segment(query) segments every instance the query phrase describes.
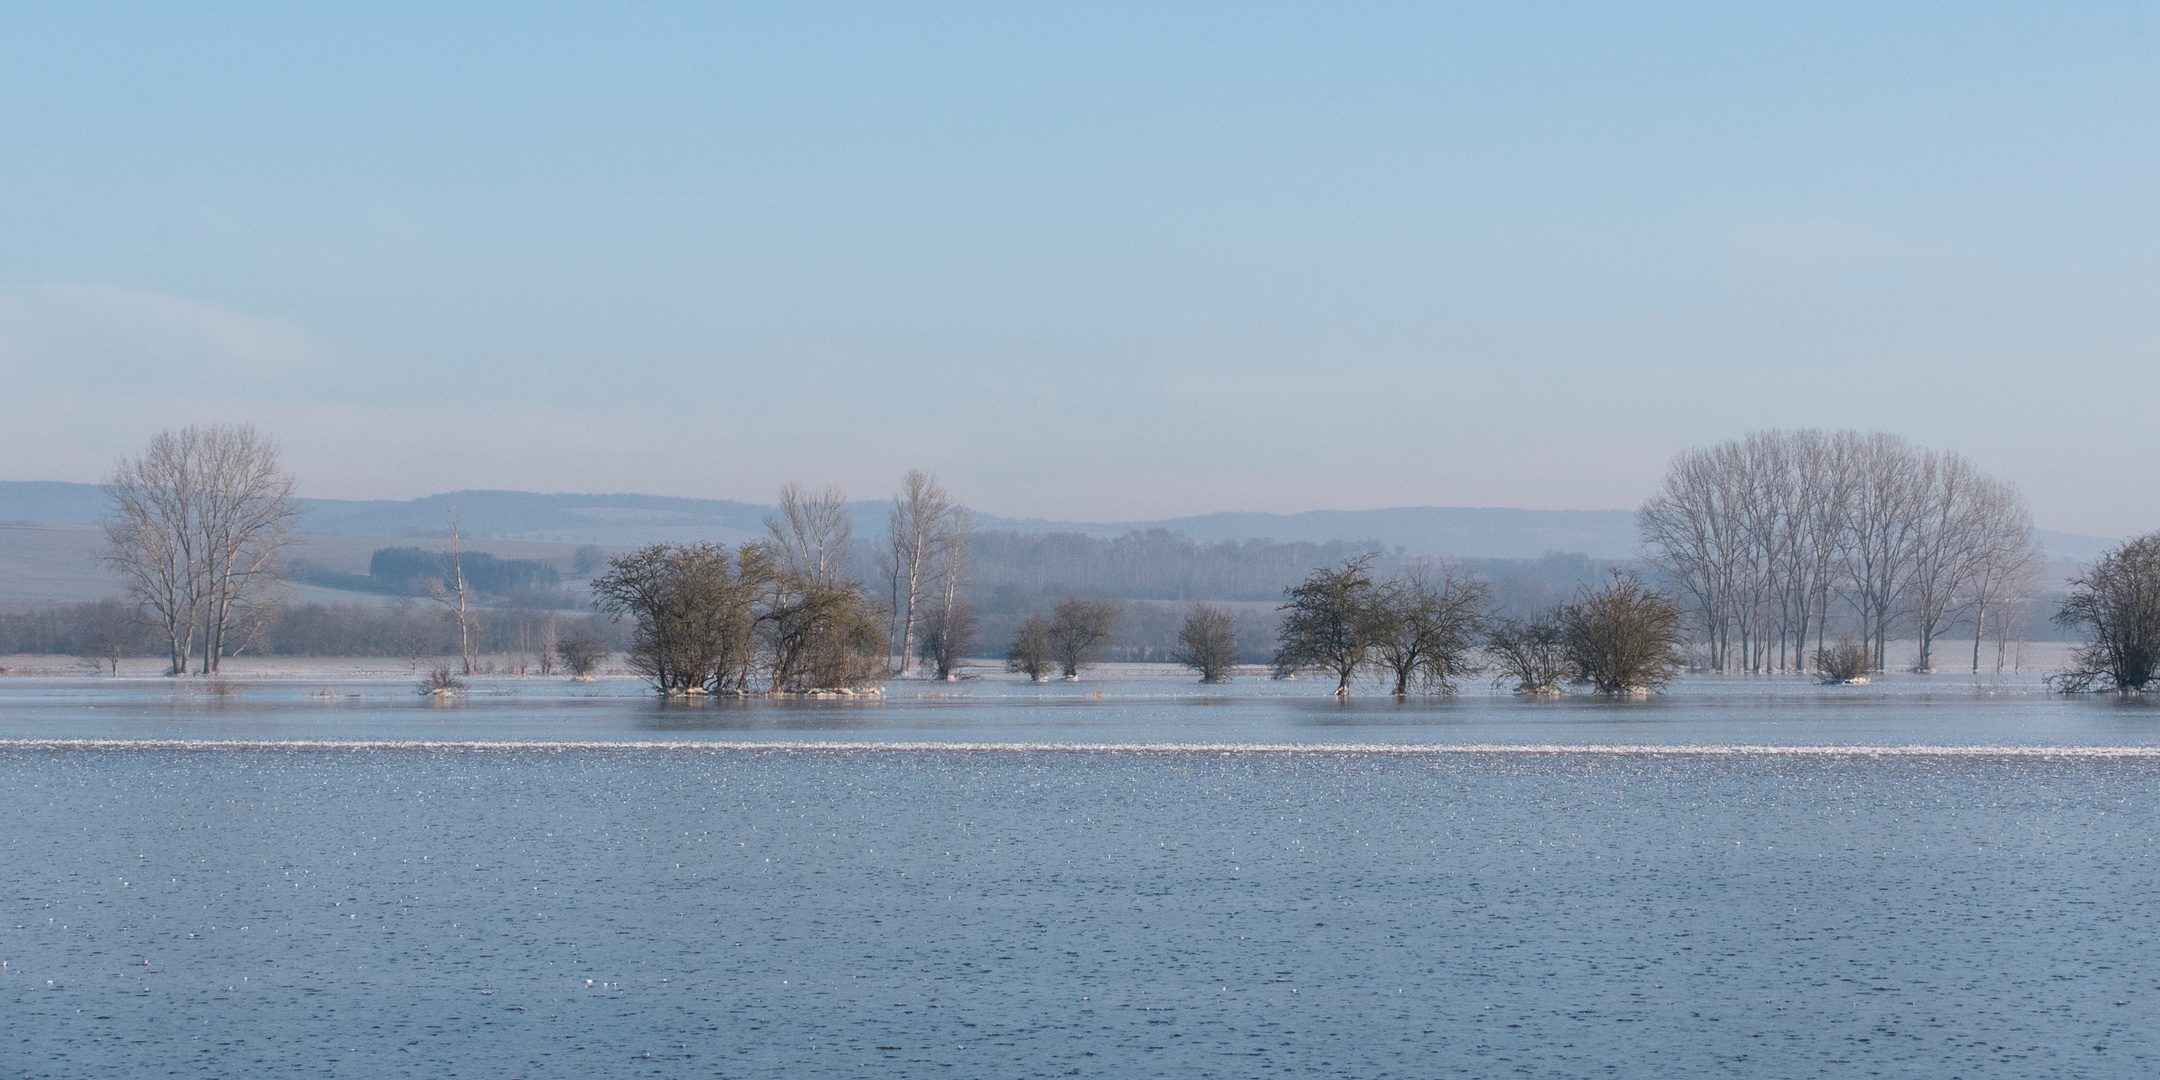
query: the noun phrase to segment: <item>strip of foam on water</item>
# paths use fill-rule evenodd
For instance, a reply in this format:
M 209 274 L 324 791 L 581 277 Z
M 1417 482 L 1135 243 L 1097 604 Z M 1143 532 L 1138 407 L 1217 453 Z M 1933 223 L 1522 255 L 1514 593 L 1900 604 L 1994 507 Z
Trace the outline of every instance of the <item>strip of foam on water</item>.
M 228 740 L 203 739 L 0 739 L 0 752 L 109 751 L 413 751 L 442 753 L 663 751 L 719 754 L 797 752 L 834 753 L 1019 753 L 1172 754 L 1289 754 L 1403 756 L 1472 755 L 1754 756 L 1819 757 L 1946 757 L 2160 759 L 2160 746 L 1869 745 L 1614 744 L 1155 743 L 1011 742 L 900 742 L 788 741 L 744 742 L 680 741 Z

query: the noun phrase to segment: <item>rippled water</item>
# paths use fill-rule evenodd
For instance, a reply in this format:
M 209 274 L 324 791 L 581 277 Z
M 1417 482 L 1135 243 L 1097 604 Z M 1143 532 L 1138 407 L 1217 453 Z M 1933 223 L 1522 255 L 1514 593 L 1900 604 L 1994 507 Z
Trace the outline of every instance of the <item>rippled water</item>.
M 1891 687 L 1821 703 L 1802 689 L 1704 690 L 1647 704 L 1543 708 L 1500 699 L 1340 708 L 1269 687 L 1222 699 L 1046 688 L 1062 700 L 907 698 L 872 706 L 659 708 L 631 695 L 487 694 L 442 711 L 386 686 L 315 700 L 316 687 L 247 686 L 233 696 L 55 681 L 0 692 L 0 784 L 10 807 L 0 957 L 10 1075 L 325 1073 L 428 1076 L 2029 1076 L 2149 1076 L 2160 1048 L 2153 711 L 2101 703 Z M 1056 748 L 1049 742 L 1236 743 L 1245 748 Z M 1443 748 L 1441 744 L 1668 745 L 1672 750 Z

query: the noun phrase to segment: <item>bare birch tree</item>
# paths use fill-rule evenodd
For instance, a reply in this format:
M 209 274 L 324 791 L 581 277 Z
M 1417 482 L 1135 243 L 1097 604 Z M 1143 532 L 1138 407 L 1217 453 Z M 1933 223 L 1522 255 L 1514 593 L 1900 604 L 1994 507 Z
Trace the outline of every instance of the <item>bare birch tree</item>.
M 463 569 L 459 516 L 456 505 L 448 507 L 448 518 L 441 576 L 424 578 L 421 583 L 430 598 L 445 608 L 453 618 L 457 627 L 464 675 L 474 675 L 473 624 L 476 614 L 472 609 L 471 590 Z
M 921 602 L 930 586 L 943 537 L 951 532 L 950 518 L 956 508 L 947 492 L 931 474 L 912 469 L 905 478 L 902 493 L 895 497 L 888 524 L 888 550 L 882 558 L 892 593 L 893 638 L 899 650 L 894 669 L 904 676 L 915 645 L 917 626 L 922 617 Z
M 852 533 L 845 496 L 838 488 L 829 486 L 822 492 L 812 496 L 800 484 L 791 482 L 781 487 L 778 514 L 765 518 L 771 545 L 781 572 L 819 586 L 833 583 L 844 571 Z

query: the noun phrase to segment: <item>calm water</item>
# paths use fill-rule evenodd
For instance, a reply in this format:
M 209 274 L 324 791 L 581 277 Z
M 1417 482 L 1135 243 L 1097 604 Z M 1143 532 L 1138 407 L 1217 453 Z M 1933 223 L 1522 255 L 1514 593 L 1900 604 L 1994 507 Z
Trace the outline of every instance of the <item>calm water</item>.
M 7 1075 L 812 1076 L 2146 1076 L 2160 1064 L 2154 709 L 1894 679 L 1869 689 L 1705 682 L 1651 703 L 1531 705 L 1479 695 L 1445 703 L 1332 705 L 1303 688 L 1258 683 L 1208 698 L 1158 680 L 1043 688 L 984 682 L 967 698 L 900 695 L 884 704 L 656 706 L 620 686 L 484 685 L 461 706 L 430 708 L 397 684 L 247 685 L 222 696 L 151 682 L 0 681 L 0 778 L 10 813 L 0 983 L 10 1000 Z

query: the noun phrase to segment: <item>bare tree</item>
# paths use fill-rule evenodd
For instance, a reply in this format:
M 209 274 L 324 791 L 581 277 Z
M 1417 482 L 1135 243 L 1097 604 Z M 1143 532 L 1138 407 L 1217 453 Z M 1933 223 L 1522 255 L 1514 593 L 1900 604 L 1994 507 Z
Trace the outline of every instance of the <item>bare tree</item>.
M 1063 602 L 1055 609 L 1049 631 L 1052 649 L 1066 681 L 1077 681 L 1081 668 L 1095 660 L 1101 648 L 1111 640 L 1119 620 L 1119 609 L 1112 603 L 1099 603 L 1073 598 Z
M 1232 615 L 1227 609 L 1203 603 L 1194 603 L 1180 629 L 1177 648 L 1172 655 L 1177 662 L 1198 672 L 1203 683 L 1225 683 L 1229 681 L 1239 653 Z
M 847 515 L 847 498 L 838 488 L 829 486 L 820 494 L 807 494 L 800 484 L 791 482 L 781 487 L 778 513 L 765 519 L 778 571 L 816 585 L 826 585 L 843 574 L 853 526 Z
M 579 633 L 563 640 L 560 644 L 560 652 L 565 666 L 574 679 L 581 681 L 590 680 L 609 655 L 607 647 L 599 638 L 587 633 Z
M 1482 582 L 1444 570 L 1436 583 L 1428 569 L 1419 567 L 1378 587 L 1371 631 L 1373 664 L 1393 680 L 1393 694 L 1405 698 L 1414 685 L 1428 692 L 1453 693 L 1457 679 L 1476 671 L 1471 656 L 1485 622 L 1485 605 L 1490 591 Z
M 1337 677 L 1336 697 L 1348 697 L 1351 679 L 1366 662 L 1372 644 L 1374 615 L 1379 595 L 1369 572 L 1372 555 L 1351 558 L 1336 567 L 1314 569 L 1301 583 L 1286 590 L 1288 599 L 1279 609 L 1285 613 L 1279 631 L 1274 666 L 1281 675 L 1307 668 L 1319 668 Z
M 2053 618 L 2057 624 L 2082 631 L 2084 639 L 2072 659 L 2073 668 L 2054 677 L 2054 686 L 2068 693 L 2105 689 L 2121 693 L 2143 692 L 2160 677 L 2160 532 L 2124 542 L 2108 552 L 2072 583 L 2073 592 Z
M 1683 668 L 1680 656 L 1682 612 L 1670 599 L 1646 586 L 1636 575 L 1615 570 L 1606 586 L 1596 589 L 1581 587 L 1574 602 L 1561 609 L 1560 620 L 1574 677 L 1601 694 L 1640 694 L 1660 688 Z
M 897 671 L 904 675 L 914 647 L 916 627 L 922 616 L 920 605 L 934 575 L 940 552 L 955 532 L 953 516 L 958 508 L 933 475 L 914 469 L 906 475 L 902 493 L 895 497 L 888 523 L 888 550 L 881 558 L 892 593 L 891 614 L 896 623 L 892 635 L 898 646 Z
M 2009 639 L 2024 623 L 2039 593 L 2039 571 L 2044 559 L 2033 538 L 2031 515 L 2015 489 L 2006 483 L 1990 482 L 1981 490 L 1977 512 L 1981 520 L 1977 566 L 1968 579 L 1966 605 L 1974 634 L 1972 673 L 1980 673 L 1982 641 L 1992 632 L 1998 640 L 1996 671 L 2002 670 Z
M 473 625 L 478 617 L 471 604 L 471 591 L 464 571 L 458 510 L 454 504 L 448 508 L 445 546 L 442 556 L 442 576 L 422 578 L 421 583 L 428 596 L 443 607 L 453 618 L 457 629 L 464 674 L 470 677 L 474 672 Z
M 970 546 L 972 538 L 972 515 L 965 507 L 948 508 L 936 537 L 936 581 L 939 604 L 929 615 L 937 641 L 935 651 L 925 650 L 925 657 L 934 660 L 936 678 L 949 679 L 962 651 L 971 643 L 975 627 L 974 613 L 957 592 L 968 574 Z
M 1008 651 L 1007 671 L 1027 675 L 1032 682 L 1044 682 L 1056 666 L 1051 637 L 1051 623 L 1039 614 L 1031 615 L 1021 627 Z
M 931 666 L 934 678 L 952 681 L 958 664 L 973 643 L 977 629 L 977 620 L 970 605 L 963 599 L 949 598 L 945 605 L 931 610 L 923 624 L 920 647 L 921 658 Z
M 278 555 L 291 540 L 290 526 L 299 511 L 292 477 L 280 467 L 277 444 L 246 425 L 212 425 L 159 433 L 142 455 L 121 461 L 108 483 L 107 560 L 122 577 L 130 596 L 153 613 L 169 646 L 171 675 L 184 674 L 199 641 L 202 674 L 217 673 L 236 614 L 275 583 Z
M 1559 610 L 1553 609 L 1528 619 L 1506 619 L 1494 625 L 1486 636 L 1485 647 L 1495 669 L 1494 683 L 1497 688 L 1512 679 L 1516 693 L 1528 696 L 1552 696 L 1560 693 L 1560 683 L 1570 672 L 1565 631 L 1561 623 Z
M 559 656 L 560 640 L 559 616 L 551 610 L 545 614 L 538 628 L 537 655 L 539 674 L 545 677 L 554 675 Z

